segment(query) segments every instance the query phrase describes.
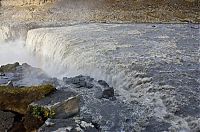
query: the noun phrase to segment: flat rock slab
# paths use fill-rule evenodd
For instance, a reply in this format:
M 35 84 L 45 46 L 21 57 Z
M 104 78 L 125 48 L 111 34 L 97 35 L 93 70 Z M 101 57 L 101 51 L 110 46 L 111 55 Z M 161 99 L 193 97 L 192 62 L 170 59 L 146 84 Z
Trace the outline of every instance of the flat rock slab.
M 63 118 L 63 119 L 76 114 L 79 112 L 80 106 L 79 104 L 80 100 L 79 96 L 76 93 L 68 91 L 68 92 L 63 91 L 59 90 L 58 90 L 53 93 L 45 98 L 38 101 L 34 102 L 29 105 L 29 107 L 41 107 L 46 108 L 55 112 L 55 117 L 53 117 L 57 119 L 59 118 Z

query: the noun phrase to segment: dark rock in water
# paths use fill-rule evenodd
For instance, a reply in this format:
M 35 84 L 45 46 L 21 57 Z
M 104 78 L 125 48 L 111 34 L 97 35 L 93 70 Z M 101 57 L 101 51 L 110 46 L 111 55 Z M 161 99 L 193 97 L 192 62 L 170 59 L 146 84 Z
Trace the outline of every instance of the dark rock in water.
M 84 76 L 79 77 L 79 79 L 86 80 L 84 81 L 89 82 L 94 85 L 93 88 L 89 89 L 85 87 L 84 87 L 77 89 L 75 84 L 73 84 L 70 82 L 72 78 L 65 78 L 63 79 L 67 82 L 63 82 L 69 87 L 61 87 L 62 90 L 67 91 L 72 90 L 79 94 L 80 96 L 80 111 L 79 116 L 81 120 L 79 124 L 80 124 L 82 130 L 87 132 L 89 131 L 93 132 L 98 131 L 113 131 L 111 132 L 120 131 L 132 131 L 133 129 L 133 125 L 139 114 L 137 114 L 138 111 L 142 113 L 143 109 L 143 106 L 138 106 L 140 105 L 133 106 L 130 104 L 126 104 L 114 96 L 114 89 L 100 85 L 99 85 L 98 81 L 88 78 L 90 77 Z M 83 128 L 84 124 L 87 124 L 84 126 L 92 126 L 93 124 L 93 128 L 89 127 L 84 127 Z M 107 99 L 102 99 L 102 97 L 109 98 Z M 126 119 L 130 120 L 126 122 L 125 123 Z
M 103 86 L 105 87 L 109 87 L 109 85 L 103 80 L 98 80 L 98 83 Z
M 86 84 L 86 88 L 90 88 L 88 89 L 93 88 L 94 85 L 91 83 L 87 82 Z
M 5 74 L 4 73 L 0 73 L 0 76 L 5 76 Z
M 102 99 L 103 98 L 110 99 L 108 98 L 114 97 L 114 90 L 111 86 L 110 88 L 104 90 L 102 95 Z
M 4 132 L 9 130 L 13 125 L 14 121 L 14 117 L 15 115 L 14 114 L 10 112 L 6 112 L 0 111 L 0 132 Z
M 87 76 L 84 76 L 80 75 L 72 78 L 70 78 L 64 77 L 63 80 L 66 84 L 73 84 L 77 87 L 75 88 L 79 88 L 83 87 L 88 88 L 88 89 L 93 88 L 94 85 L 90 82 L 94 80 L 94 79 Z
M 160 122 L 155 119 L 155 118 L 151 118 L 147 121 L 149 122 L 147 126 L 146 124 L 145 130 L 142 131 L 145 132 L 157 132 L 170 131 L 167 129 L 171 126 L 170 123 L 164 122 Z

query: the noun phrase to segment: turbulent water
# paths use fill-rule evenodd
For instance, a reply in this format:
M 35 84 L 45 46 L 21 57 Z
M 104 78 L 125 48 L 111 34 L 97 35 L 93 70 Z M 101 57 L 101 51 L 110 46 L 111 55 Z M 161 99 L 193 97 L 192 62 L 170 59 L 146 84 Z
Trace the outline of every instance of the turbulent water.
M 141 87 L 147 88 L 153 86 L 151 83 L 151 77 L 146 73 L 151 69 L 150 67 L 165 63 L 168 64 L 179 64 L 186 61 L 197 63 L 199 58 L 198 54 L 199 48 L 198 30 L 194 28 L 191 28 L 187 25 L 156 25 L 158 26 L 141 24 L 134 25 L 122 24 L 87 24 L 83 25 L 55 28 L 43 28 L 31 30 L 28 33 L 26 43 L 27 48 L 33 53 L 40 57 L 44 69 L 51 75 L 59 75 L 64 74 L 68 76 L 73 76 L 81 74 L 91 76 L 97 79 L 102 79 L 107 81 L 111 85 L 117 88 L 124 96 L 130 95 L 130 90 L 132 94 L 131 96 L 135 96 L 138 91 L 145 92 Z M 184 47 L 190 43 L 193 45 L 189 47 Z
M 198 30 L 194 28 L 191 28 L 187 25 L 159 25 L 155 26 L 150 24 L 149 25 L 141 24 L 132 25 L 126 24 L 83 24 L 74 26 L 51 28 L 42 28 L 29 30 L 26 38 L 26 42 L 21 41 L 11 42 L 5 44 L 1 44 L 1 49 L 0 53 L 1 57 L 1 64 L 9 63 L 17 61 L 22 62 L 26 62 L 34 66 L 40 67 L 51 76 L 57 77 L 82 75 L 88 75 L 97 79 L 102 79 L 107 81 L 111 85 L 121 90 L 126 89 L 125 91 L 129 90 L 133 90 L 133 87 L 136 87 L 142 83 L 151 82 L 151 77 L 145 75 L 152 65 L 163 63 L 172 63 L 177 64 L 181 61 L 185 61 L 198 62 L 198 53 L 199 49 Z M 183 49 L 189 42 L 193 44 L 193 46 Z M 145 76 L 139 79 L 138 76 Z
M 147 119 L 150 114 L 159 119 L 170 122 L 178 131 L 180 127 L 189 129 L 192 127 L 186 117 L 189 117 L 199 124 L 199 102 L 200 66 L 200 34 L 199 25 L 181 24 L 120 24 L 80 24 L 66 27 L 43 28 L 33 29 L 28 31 L 25 42 L 15 41 L 17 42 L 1 43 L 0 48 L 0 64 L 16 62 L 14 61 L 26 62 L 32 65 L 42 68 L 45 72 L 51 76 L 57 77 L 82 75 L 88 75 L 95 78 L 96 80 L 101 79 L 109 83 L 115 90 L 115 92 L 119 99 L 123 99 L 126 103 L 141 104 L 147 108 L 147 114 L 142 115 L 141 118 Z M 169 115 L 174 117 L 168 119 L 164 119 Z M 151 126 L 157 126 L 156 123 Z

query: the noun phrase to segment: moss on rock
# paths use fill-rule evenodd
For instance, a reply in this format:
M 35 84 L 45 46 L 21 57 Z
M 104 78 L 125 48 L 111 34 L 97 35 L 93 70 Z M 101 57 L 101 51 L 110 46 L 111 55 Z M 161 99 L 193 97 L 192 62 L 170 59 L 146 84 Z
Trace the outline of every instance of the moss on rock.
M 8 110 L 20 113 L 21 114 L 26 114 L 28 109 L 28 105 L 33 102 L 39 100 L 43 98 L 51 93 L 56 90 L 52 85 L 43 85 L 39 86 L 26 87 L 20 88 L 11 88 L 7 86 L 0 86 L 0 109 L 3 110 Z

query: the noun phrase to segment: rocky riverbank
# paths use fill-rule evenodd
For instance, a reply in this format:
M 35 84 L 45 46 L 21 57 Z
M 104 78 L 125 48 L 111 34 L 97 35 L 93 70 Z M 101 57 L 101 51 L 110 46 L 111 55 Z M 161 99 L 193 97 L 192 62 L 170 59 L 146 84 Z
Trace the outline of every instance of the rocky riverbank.
M 0 116 L 1 120 L 0 129 L 2 131 L 24 131 L 37 130 L 41 132 L 58 131 L 89 131 L 93 132 L 98 131 L 154 131 L 177 131 L 182 130 L 191 131 L 197 131 L 200 129 L 198 117 L 199 117 L 198 105 L 193 106 L 190 100 L 187 101 L 183 96 L 184 91 L 174 91 L 179 90 L 169 86 L 171 83 L 161 77 L 154 76 L 153 80 L 156 82 L 156 78 L 164 80 L 158 83 L 170 83 L 170 84 L 159 84 L 163 87 L 153 87 L 148 90 L 145 97 L 150 97 L 149 94 L 157 92 L 163 93 L 162 101 L 171 101 L 167 97 L 175 94 L 177 103 L 163 102 L 169 113 L 163 113 L 162 108 L 159 103 L 159 99 L 155 99 L 153 104 L 149 103 L 145 105 L 141 102 L 137 102 L 142 98 L 143 95 L 136 100 L 130 102 L 122 99 L 121 95 L 113 88 L 108 85 L 105 81 L 101 80 L 97 81 L 89 76 L 82 76 L 82 75 L 71 78 L 64 77 L 62 80 L 48 77 L 42 70 L 30 66 L 26 64 L 19 65 L 18 63 L 1 66 L 0 70 L 1 72 L 0 80 L 1 84 L 0 89 L 1 100 L 0 101 Z M 196 100 L 193 104 L 198 103 L 198 97 L 187 94 L 191 98 Z M 190 82 L 194 85 L 194 90 L 198 90 L 198 84 Z M 185 105 L 189 107 L 182 107 L 182 101 L 185 101 Z M 27 76 L 28 72 L 32 72 L 28 78 Z M 168 75 L 166 73 L 162 73 L 163 77 Z M 51 88 L 56 87 L 56 92 Z M 200 74 L 196 71 L 196 77 Z M 39 92 L 43 89 L 47 92 Z M 179 122 L 181 124 L 174 124 L 174 121 L 178 123 Z M 40 78 L 38 82 L 32 80 L 37 80 Z M 50 88 L 47 84 L 51 84 Z M 41 85 L 39 86 L 31 86 L 33 85 Z M 23 95 L 25 91 L 27 95 Z M 21 102 L 24 105 L 20 105 Z
M 110 130 L 114 131 L 127 130 L 132 130 L 133 122 L 138 116 L 136 112 L 132 113 L 133 106 L 118 99 L 117 94 L 105 81 L 101 80 L 97 81 L 90 77 L 81 75 L 73 78 L 64 77 L 62 81 L 55 78 L 50 78 L 44 75 L 44 74 L 40 69 L 34 68 L 26 64 L 19 65 L 18 63 L 2 66 L 0 69 L 1 73 L 0 80 L 1 84 L 0 89 L 0 95 L 1 99 L 0 104 L 0 116 L 1 120 L 0 131 L 31 131 L 37 129 L 42 132 L 67 130 L 72 131 L 91 131 Z M 35 79 L 42 78 L 42 81 L 35 84 L 41 86 L 36 86 L 26 87 L 34 84 L 24 81 L 24 77 L 27 77 L 27 71 L 32 71 L 35 75 L 30 77 L 30 81 Z M 135 106 L 135 108 L 140 109 L 140 106 Z M 56 89 L 56 91 L 54 90 L 53 85 Z

